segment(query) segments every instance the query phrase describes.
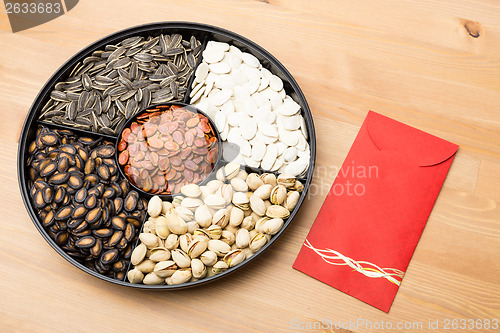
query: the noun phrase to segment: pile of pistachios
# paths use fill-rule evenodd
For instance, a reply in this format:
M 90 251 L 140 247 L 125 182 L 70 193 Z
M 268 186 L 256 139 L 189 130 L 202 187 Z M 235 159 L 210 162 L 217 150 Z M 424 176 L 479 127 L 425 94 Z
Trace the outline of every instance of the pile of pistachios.
M 282 227 L 299 200 L 304 185 L 293 176 L 283 175 L 248 173 L 240 168 L 238 163 L 231 162 L 218 170 L 215 179 L 202 186 L 191 184 L 183 186 L 181 190 L 182 195 L 176 196 L 170 203 L 157 196 L 152 197 L 148 204 L 148 218 L 139 237 L 141 243 L 132 251 L 131 262 L 134 267 L 126 274 L 130 283 L 143 283 L 148 285 L 179 284 L 194 281 L 220 273 L 239 264 L 261 249 Z

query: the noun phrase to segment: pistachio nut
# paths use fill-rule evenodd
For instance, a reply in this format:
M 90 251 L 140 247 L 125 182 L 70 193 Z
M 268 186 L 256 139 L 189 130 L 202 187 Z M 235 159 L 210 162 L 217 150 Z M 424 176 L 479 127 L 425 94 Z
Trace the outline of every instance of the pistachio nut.
M 215 252 L 218 256 L 222 257 L 230 251 L 230 245 L 220 240 L 215 240 L 213 239 L 208 242 L 208 249 L 211 251 Z
M 223 261 L 217 261 L 212 267 L 212 271 L 214 274 L 218 274 L 228 269 L 229 268 L 227 264 Z
M 185 233 L 187 234 L 180 235 L 179 238 L 179 243 L 180 247 L 183 251 L 187 253 L 190 244 L 193 240 L 193 238 L 191 234 L 189 233 Z
M 158 196 L 153 196 L 149 201 L 147 208 L 147 213 L 148 211 L 149 216 L 153 217 L 157 217 L 162 211 L 162 201 L 160 197 Z
M 244 180 L 248 177 L 248 173 L 245 170 L 241 169 L 240 169 L 236 177 L 234 178 L 239 178 Z
M 203 252 L 200 257 L 200 260 L 207 266 L 213 266 L 217 261 L 217 254 L 214 252 L 209 250 L 204 252 Z
M 186 224 L 188 228 L 188 233 L 193 234 L 195 230 L 199 228 L 199 224 L 194 221 L 189 221 L 191 222 L 187 222 Z
M 170 251 L 164 247 L 159 247 L 151 249 L 149 257 L 150 260 L 157 262 L 169 260 L 171 256 Z
M 250 215 L 252 218 L 254 222 L 256 222 L 262 218 L 263 217 L 259 215 L 254 212 L 253 211 Z
M 215 209 L 220 209 L 225 207 L 227 203 L 225 199 L 221 196 L 217 194 L 208 194 L 204 200 L 204 203 L 209 207 Z
M 217 179 L 216 179 L 208 182 L 206 186 L 208 190 L 209 190 L 211 194 L 215 193 L 223 184 L 223 182 Z
M 265 233 L 269 235 L 273 235 L 277 233 L 283 227 L 284 221 L 283 219 L 279 218 L 275 218 L 271 219 L 268 219 L 264 224 L 261 232 Z
M 232 186 L 228 184 L 223 184 L 216 193 L 220 194 L 225 200 L 227 202 L 231 202 L 233 195 L 234 191 Z
M 135 283 L 135 284 L 139 283 L 143 283 L 142 282 L 144 278 L 144 274 L 139 270 L 135 268 L 133 269 L 132 269 L 127 273 L 127 277 L 130 283 Z
M 147 221 L 144 224 L 145 227 L 149 227 L 153 225 L 155 225 L 157 218 L 149 217 Z
M 247 193 L 239 192 L 235 192 L 232 200 L 233 205 L 243 210 L 247 210 L 250 208 L 249 199 L 246 194 Z
M 265 235 L 261 233 L 258 233 L 250 239 L 249 247 L 252 252 L 256 252 L 259 250 L 266 244 L 268 240 L 265 236 Z
M 239 229 L 238 227 L 230 226 L 232 225 L 228 225 L 223 229 L 229 231 L 236 235 L 236 234 Z
M 239 249 L 231 251 L 225 255 L 223 259 L 225 263 L 226 263 L 228 267 L 233 267 L 245 260 L 245 254 Z
M 144 284 L 149 285 L 159 285 L 164 283 L 164 279 L 159 277 L 155 272 L 150 272 L 144 277 L 143 282 Z
M 200 259 L 193 259 L 191 262 L 191 270 L 193 277 L 198 279 L 201 278 L 205 277 L 205 276 L 207 272 L 206 266 L 204 264 Z
M 190 221 L 194 219 L 194 213 L 190 209 L 180 205 L 175 208 L 175 213 L 186 222 Z
M 163 239 L 158 236 L 157 237 L 157 242 L 158 246 L 156 247 L 165 247 L 165 244 Z M 148 249 L 150 253 L 151 250 Z
M 178 235 L 174 234 L 170 234 L 165 241 L 165 247 L 169 250 L 173 250 L 179 246 L 179 239 Z
M 175 234 L 179 235 L 184 234 L 186 233 L 188 228 L 186 223 L 185 223 L 183 219 L 174 213 L 167 213 L 165 216 L 167 220 L 167 224 L 170 231 Z
M 215 273 L 214 273 L 212 269 L 214 267 L 207 267 L 207 273 L 205 277 L 206 278 L 211 277 L 217 274 Z
M 217 225 L 223 228 L 229 223 L 229 212 L 226 208 L 217 210 L 213 216 L 212 223 L 213 225 Z
M 137 269 L 143 273 L 147 274 L 153 271 L 156 263 L 153 261 L 149 259 L 145 259 L 140 263 L 133 268 Z
M 159 216 L 156 220 L 155 225 L 155 232 L 160 238 L 165 239 L 170 235 L 170 231 L 168 227 L 167 219 L 163 216 Z
M 196 208 L 194 218 L 197 223 L 202 227 L 205 228 L 211 225 L 212 221 L 212 214 L 208 206 L 204 204 Z
M 232 179 L 230 183 L 234 191 L 244 192 L 248 191 L 248 186 L 244 179 L 236 177 Z
M 248 186 L 251 191 L 255 191 L 258 187 L 262 186 L 264 183 L 256 173 L 250 173 L 247 178 L 246 181 L 246 182 Z
M 195 184 L 188 184 L 186 185 L 185 185 L 181 188 L 181 192 L 184 196 L 192 198 L 195 198 L 199 197 L 202 193 L 199 185 Z
M 144 260 L 145 256 L 146 256 L 147 248 L 145 244 L 141 243 L 132 251 L 131 258 L 131 262 L 133 266 L 137 265 Z
M 249 232 L 247 229 L 242 228 L 237 231 L 236 235 L 235 243 L 239 249 L 248 247 L 250 239 Z
M 173 207 L 172 203 L 167 201 L 163 201 L 162 204 L 162 210 L 161 214 L 165 215 L 172 207 L 173 209 Z
M 140 241 L 148 248 L 153 248 L 158 246 L 157 236 L 151 233 L 141 233 L 139 236 Z
M 225 165 L 223 169 L 224 171 L 225 179 L 231 180 L 237 176 L 240 170 L 240 164 L 236 162 L 232 161 Z
M 277 181 L 279 185 L 282 185 L 286 187 L 287 188 L 292 188 L 294 185 L 295 187 L 296 178 L 293 176 L 288 175 L 284 174 L 280 174 L 277 178 Z
M 222 230 L 222 232 L 220 240 L 226 243 L 231 246 L 231 245 L 235 243 L 235 234 L 232 232 L 228 230 Z
M 258 234 L 258 231 L 254 229 L 250 231 L 249 232 L 250 239 L 251 239 L 256 235 Z
M 229 225 L 236 227 L 238 227 L 242 222 L 244 218 L 244 211 L 239 208 L 235 206 L 233 206 L 230 211 Z
M 207 230 L 198 228 L 198 229 L 195 230 L 193 234 L 193 240 L 196 239 L 205 239 L 208 243 L 208 241 L 210 238 L 210 236 Z
M 296 180 L 293 189 L 299 192 L 299 193 L 303 191 L 304 187 L 304 185 L 298 180 Z
M 255 229 L 256 231 L 261 233 L 265 233 L 265 223 L 271 218 L 267 217 L 263 217 L 257 221 L 255 225 Z
M 279 205 L 271 205 L 273 206 L 269 206 L 266 211 L 266 215 L 271 218 L 280 218 L 285 219 L 289 217 L 290 213 L 290 211 L 284 207 Z
M 269 200 L 265 200 L 264 202 L 266 207 L 266 211 L 268 207 L 272 205 L 272 204 Z
M 187 252 L 188 254 L 192 259 L 196 258 L 202 254 L 206 250 L 208 246 L 208 242 L 207 240 L 198 238 L 198 239 L 193 240 L 190 244 Z
M 273 186 L 269 184 L 265 184 L 261 186 L 254 191 L 254 194 L 263 200 L 265 200 L 269 199 Z
M 175 271 L 170 278 L 173 285 L 174 284 L 180 284 L 188 282 L 191 278 L 192 277 L 191 268 L 184 268 Z
M 254 194 L 249 198 L 250 207 L 253 212 L 260 216 L 261 216 L 265 215 L 266 211 L 266 207 L 264 202 L 263 199 L 258 196 Z
M 253 216 L 248 216 L 244 218 L 241 224 L 241 228 L 247 229 L 249 231 L 255 228 L 255 223 L 256 223 L 252 217 Z
M 176 263 L 178 267 L 183 268 L 190 267 L 190 264 L 191 260 L 189 256 L 185 252 L 180 249 L 176 249 L 171 252 L 171 254 L 172 260 Z
M 242 250 L 245 255 L 245 260 L 251 258 L 249 257 L 253 256 L 254 252 L 248 247 L 244 248 Z
M 207 232 L 210 238 L 215 240 L 220 239 L 220 238 L 222 234 L 222 229 L 220 226 L 216 225 L 212 225 L 206 229 Z
M 181 206 L 189 209 L 192 210 L 196 209 L 198 207 L 203 204 L 203 201 L 201 199 L 197 198 L 186 197 L 182 200 L 181 205 Z
M 175 262 L 171 260 L 166 260 L 168 261 L 164 261 L 158 262 L 155 266 L 154 271 L 159 277 L 164 278 L 170 277 L 178 268 L 178 267 Z
M 288 193 L 286 198 L 284 202 L 283 201 L 283 206 L 290 211 L 292 211 L 295 207 L 297 204 L 300 197 L 300 193 L 297 191 L 292 191 Z
M 270 194 L 270 198 L 269 198 L 272 204 L 277 205 L 281 205 L 284 201 L 286 198 L 287 193 L 287 189 L 282 185 L 277 185 L 272 189 Z
M 265 184 L 268 184 L 272 186 L 273 187 L 277 185 L 277 179 L 275 175 L 271 173 L 263 173 L 260 178 L 262 179 Z

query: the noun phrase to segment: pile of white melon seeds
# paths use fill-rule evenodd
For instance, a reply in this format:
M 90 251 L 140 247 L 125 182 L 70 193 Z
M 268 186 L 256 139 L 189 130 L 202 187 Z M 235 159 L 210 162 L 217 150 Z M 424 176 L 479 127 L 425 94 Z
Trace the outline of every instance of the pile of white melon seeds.
M 239 153 L 236 157 L 230 156 L 235 162 L 252 167 L 295 176 L 303 176 L 308 169 L 310 157 L 310 148 L 307 140 L 308 134 L 300 105 L 286 94 L 282 80 L 264 67 L 254 55 L 242 51 L 236 47 L 222 42 L 210 41 L 202 54 L 203 60 L 196 70 L 190 96 L 191 104 L 203 111 L 215 122 L 223 140 L 239 146 Z

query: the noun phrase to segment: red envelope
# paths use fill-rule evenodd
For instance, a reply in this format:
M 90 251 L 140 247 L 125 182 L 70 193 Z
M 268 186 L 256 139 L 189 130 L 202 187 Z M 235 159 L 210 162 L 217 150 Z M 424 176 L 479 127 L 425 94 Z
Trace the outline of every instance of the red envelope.
M 390 308 L 421 234 L 459 146 L 381 115 L 370 110 L 355 140 L 295 261 L 294 268 L 386 312 Z

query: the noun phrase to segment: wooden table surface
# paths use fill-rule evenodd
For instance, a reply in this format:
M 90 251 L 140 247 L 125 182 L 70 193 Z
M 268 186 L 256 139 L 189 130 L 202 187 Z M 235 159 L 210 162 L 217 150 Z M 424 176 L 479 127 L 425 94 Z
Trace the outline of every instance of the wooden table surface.
M 377 324 L 390 322 L 394 332 L 429 331 L 428 322 L 438 320 L 440 331 L 444 330 L 445 319 L 500 320 L 500 61 L 500 5 L 497 1 L 477 0 L 416 1 L 248 0 L 237 1 L 85 0 L 65 15 L 40 26 L 16 34 L 12 34 L 3 6 L 0 12 L 0 183 L 1 220 L 0 245 L 0 332 L 129 332 L 278 332 L 292 330 L 301 323 L 325 320 L 334 324 L 321 330 L 337 332 L 373 332 Z M 340 167 L 368 111 L 373 110 L 458 144 L 460 147 L 389 314 L 384 313 L 293 269 L 292 264 L 336 174 L 316 172 L 311 189 L 311 195 L 290 227 L 265 255 L 229 277 L 205 286 L 172 292 L 147 292 L 114 285 L 87 275 L 64 260 L 46 243 L 32 223 L 23 204 L 17 180 L 17 143 L 24 119 L 34 98 L 52 73 L 75 53 L 97 39 L 119 30 L 141 24 L 168 20 L 200 22 L 220 26 L 245 36 L 267 49 L 285 65 L 301 86 L 311 108 L 316 128 L 318 149 L 316 165 L 334 169 Z M 397 328 L 399 323 L 410 325 L 423 322 L 423 329 Z M 348 326 L 359 319 L 372 322 L 375 326 Z M 343 323 L 344 329 L 334 328 Z

